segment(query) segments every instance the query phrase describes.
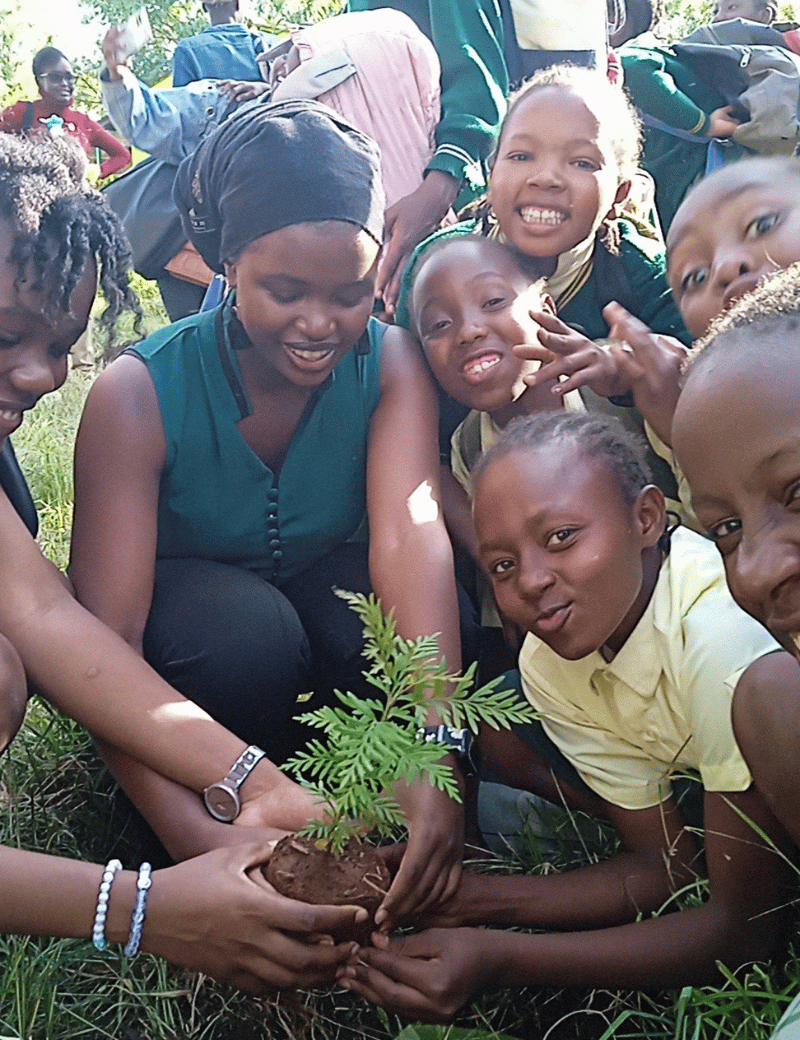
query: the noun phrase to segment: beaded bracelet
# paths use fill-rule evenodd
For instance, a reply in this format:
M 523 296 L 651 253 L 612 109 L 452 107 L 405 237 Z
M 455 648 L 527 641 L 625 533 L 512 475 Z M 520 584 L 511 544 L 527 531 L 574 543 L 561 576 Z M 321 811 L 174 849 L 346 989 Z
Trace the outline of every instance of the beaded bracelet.
M 108 948 L 108 943 L 105 937 L 105 927 L 107 916 L 110 891 L 116 872 L 123 867 L 119 859 L 112 859 L 108 863 L 102 875 L 92 933 L 92 940 L 96 949 L 101 952 Z
M 129 938 L 123 950 L 125 956 L 132 958 L 138 954 L 142 935 L 146 904 L 148 893 L 152 883 L 150 862 L 143 862 L 140 867 L 137 882 L 137 896 L 131 923 L 131 928 Z

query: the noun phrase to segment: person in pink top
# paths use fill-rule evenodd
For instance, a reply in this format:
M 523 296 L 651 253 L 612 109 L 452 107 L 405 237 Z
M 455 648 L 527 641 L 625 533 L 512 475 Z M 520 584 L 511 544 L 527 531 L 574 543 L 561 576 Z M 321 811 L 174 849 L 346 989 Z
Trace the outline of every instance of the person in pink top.
M 379 143 L 387 209 L 419 187 L 434 151 L 434 132 L 440 118 L 440 65 L 434 46 L 405 13 L 390 9 L 342 14 L 292 30 L 289 50 L 271 63 L 269 51 L 260 59 L 272 65 L 272 101 L 315 97 Z
M 49 133 L 54 136 L 67 135 L 77 140 L 92 160 L 92 149 L 98 148 L 109 157 L 100 165 L 100 178 L 106 178 L 126 168 L 131 162 L 131 153 L 120 141 L 87 115 L 70 107 L 74 98 L 75 77 L 70 62 L 56 47 L 48 46 L 38 51 L 33 60 L 33 69 L 41 97 L 34 102 L 20 101 L 0 112 L 0 131 L 15 133 Z

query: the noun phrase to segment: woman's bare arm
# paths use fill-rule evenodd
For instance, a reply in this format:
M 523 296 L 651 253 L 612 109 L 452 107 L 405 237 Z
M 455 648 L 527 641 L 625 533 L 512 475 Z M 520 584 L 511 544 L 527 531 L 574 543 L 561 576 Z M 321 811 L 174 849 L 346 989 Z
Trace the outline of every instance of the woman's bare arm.
M 399 328 L 389 328 L 384 337 L 380 402 L 371 423 L 368 454 L 367 493 L 370 534 L 370 577 L 385 610 L 395 609 L 399 633 L 408 639 L 439 632 L 439 651 L 454 672 L 461 667 L 459 619 L 451 546 L 443 518 L 440 498 L 436 395 L 416 341 Z M 400 868 L 377 920 L 385 920 L 434 903 L 452 894 L 458 882 L 463 845 L 463 807 L 428 784 L 398 785 L 395 792 L 409 819 L 409 845 Z M 430 722 L 441 721 L 432 712 Z

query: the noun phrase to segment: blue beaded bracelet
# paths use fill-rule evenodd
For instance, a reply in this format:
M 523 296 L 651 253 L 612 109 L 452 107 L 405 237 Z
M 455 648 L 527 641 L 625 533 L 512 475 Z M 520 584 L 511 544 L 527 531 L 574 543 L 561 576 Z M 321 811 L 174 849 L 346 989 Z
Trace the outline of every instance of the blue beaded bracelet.
M 123 951 L 126 957 L 134 957 L 138 954 L 141 940 L 148 893 L 152 883 L 151 872 L 151 865 L 145 861 L 140 867 L 137 882 L 137 894 L 135 906 L 132 918 L 130 934 Z
M 102 952 L 107 949 L 108 943 L 105 937 L 105 927 L 107 916 L 110 891 L 116 872 L 123 867 L 119 859 L 111 859 L 107 865 L 102 875 L 92 933 L 92 941 L 97 950 Z

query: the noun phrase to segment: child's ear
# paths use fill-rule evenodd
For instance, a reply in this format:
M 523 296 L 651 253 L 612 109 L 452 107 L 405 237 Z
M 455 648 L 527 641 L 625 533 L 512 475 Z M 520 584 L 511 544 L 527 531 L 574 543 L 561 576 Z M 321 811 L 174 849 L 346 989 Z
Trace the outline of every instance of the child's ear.
M 639 494 L 634 505 L 634 513 L 642 543 L 642 548 L 649 548 L 657 545 L 666 525 L 666 507 L 663 492 L 654 485 L 647 485 Z
M 237 269 L 236 263 L 228 261 L 224 261 L 225 276 L 228 283 L 229 288 L 235 288 L 237 283 L 236 275 Z
M 555 316 L 557 315 L 556 305 L 551 295 L 546 292 L 542 292 L 540 297 L 541 301 L 539 309 L 543 312 Z
M 606 216 L 605 220 L 615 220 L 619 215 L 620 209 L 631 192 L 632 183 L 629 179 L 620 183 L 617 189 L 614 200 Z

